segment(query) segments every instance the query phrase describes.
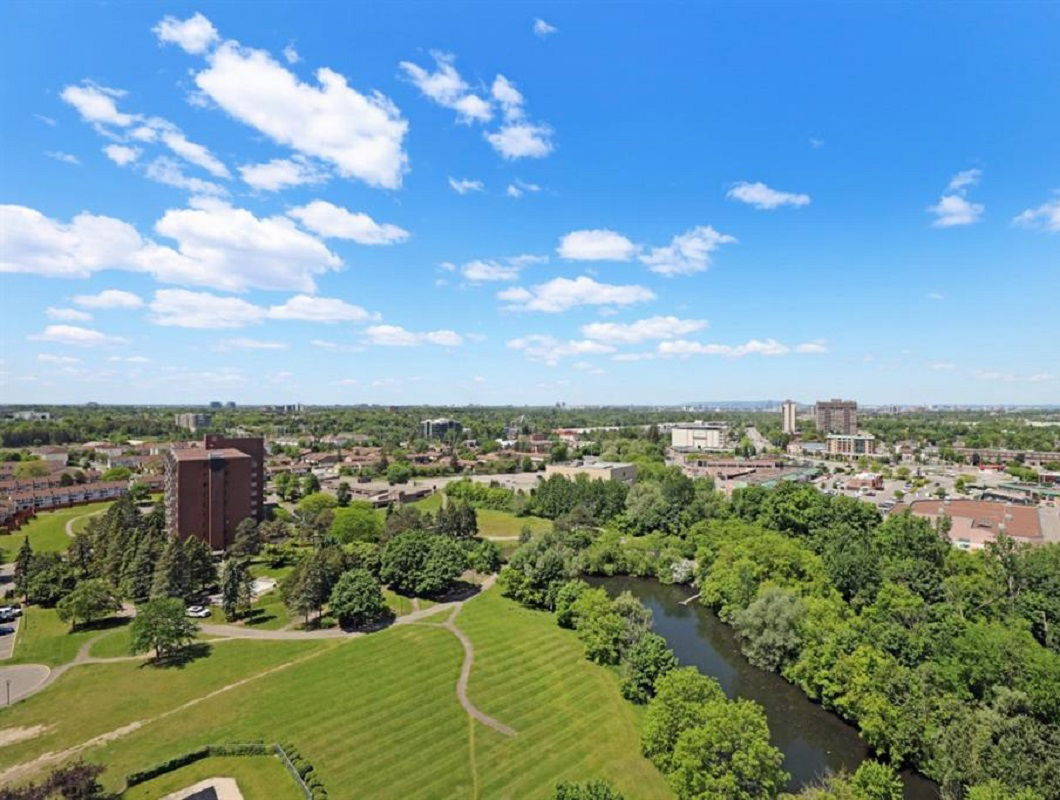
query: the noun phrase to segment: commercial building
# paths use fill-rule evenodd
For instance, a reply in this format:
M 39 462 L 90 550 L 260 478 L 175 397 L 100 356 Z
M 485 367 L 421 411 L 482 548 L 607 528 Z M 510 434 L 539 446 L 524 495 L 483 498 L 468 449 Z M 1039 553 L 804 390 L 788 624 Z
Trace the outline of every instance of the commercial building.
M 446 438 L 452 434 L 460 434 L 463 430 L 463 426 L 458 421 L 448 418 L 424 419 L 420 424 L 420 434 L 422 438 L 427 439 Z
M 594 480 L 613 480 L 632 485 L 636 478 L 636 466 L 632 463 L 596 461 L 580 461 L 567 464 L 547 464 L 545 471 L 546 478 L 556 475 L 560 475 L 574 480 L 580 475 L 585 475 Z
M 798 432 L 796 413 L 796 403 L 792 400 L 786 400 L 781 404 L 782 424 L 782 432 L 786 434 L 794 434 Z
M 1003 533 L 1019 541 L 1027 543 L 1037 543 L 1043 540 L 1039 510 L 1033 506 L 1019 505 L 981 500 L 942 500 L 917 500 L 909 505 L 898 504 L 891 513 L 899 513 L 907 508 L 915 515 L 934 521 L 942 517 L 948 517 L 950 521 L 948 536 L 954 546 L 967 550 L 980 549 Z
M 203 413 L 187 412 L 174 415 L 175 426 L 194 432 L 210 426 L 212 420 L 211 415 Z
M 871 434 L 831 434 L 827 436 L 827 454 L 850 456 L 872 455 L 876 453 L 876 438 Z
M 856 401 L 844 400 L 834 398 L 827 401 L 818 401 L 815 406 L 815 418 L 817 430 L 822 432 L 847 435 L 857 434 L 858 424 L 857 405 Z
M 263 516 L 264 464 L 265 457 L 264 442 L 259 438 L 234 438 L 212 435 L 206 437 L 202 447 L 172 449 L 166 454 L 164 480 L 167 529 L 171 535 L 184 539 L 194 535 L 205 541 L 215 550 L 225 549 L 234 541 L 236 526 L 246 518 L 261 520 Z
M 695 422 L 675 425 L 671 429 L 671 445 L 674 449 L 681 450 L 710 451 L 725 451 L 731 449 L 728 434 L 728 424 L 723 422 Z

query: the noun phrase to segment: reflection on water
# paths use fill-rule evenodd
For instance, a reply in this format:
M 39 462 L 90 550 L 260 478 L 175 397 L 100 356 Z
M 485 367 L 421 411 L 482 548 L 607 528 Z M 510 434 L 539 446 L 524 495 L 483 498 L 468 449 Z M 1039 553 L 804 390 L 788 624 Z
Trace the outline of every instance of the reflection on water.
M 682 665 L 694 665 L 704 673 L 717 679 L 728 696 L 748 698 L 763 705 L 768 719 L 772 743 L 785 754 L 784 767 L 792 776 L 787 789 L 794 792 L 829 771 L 854 770 L 870 751 L 853 727 L 808 699 L 802 691 L 776 674 L 754 667 L 742 655 L 731 629 L 695 600 L 686 606 L 680 603 L 692 593 L 685 587 L 665 585 L 650 579 L 615 577 L 589 580 L 594 584 L 603 586 L 614 596 L 627 589 L 652 611 L 655 631 L 666 639 Z M 938 791 L 934 784 L 921 776 L 906 772 L 903 776 L 905 800 L 938 800 Z

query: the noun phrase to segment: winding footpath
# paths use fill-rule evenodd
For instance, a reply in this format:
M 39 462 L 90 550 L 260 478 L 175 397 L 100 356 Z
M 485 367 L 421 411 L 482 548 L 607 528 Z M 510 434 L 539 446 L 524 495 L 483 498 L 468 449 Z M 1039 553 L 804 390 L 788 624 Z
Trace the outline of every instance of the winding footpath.
M 71 518 L 65 524 L 65 533 L 72 538 L 77 534 L 73 529 L 73 525 L 76 521 L 104 513 L 108 509 L 100 509 Z

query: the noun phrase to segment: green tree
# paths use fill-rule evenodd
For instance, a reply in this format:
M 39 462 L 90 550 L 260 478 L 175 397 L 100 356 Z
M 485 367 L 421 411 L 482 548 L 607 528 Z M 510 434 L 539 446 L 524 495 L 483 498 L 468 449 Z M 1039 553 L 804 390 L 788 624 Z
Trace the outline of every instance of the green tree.
M 253 577 L 245 561 L 238 558 L 228 558 L 222 564 L 220 579 L 221 608 L 227 619 L 232 620 L 246 613 L 250 608 L 253 598 L 252 586 L 253 582 Z
M 229 556 L 238 558 L 254 556 L 260 553 L 262 545 L 262 536 L 257 521 L 251 517 L 247 517 L 239 522 L 236 527 L 235 538 L 229 550 Z
M 156 661 L 160 661 L 176 654 L 193 640 L 198 630 L 198 626 L 186 616 L 184 603 L 181 599 L 174 597 L 162 597 L 148 601 L 137 608 L 137 613 L 130 625 L 130 649 L 133 654 L 143 653 L 154 648 Z
M 701 673 L 694 667 L 685 667 L 672 670 L 660 676 L 655 683 L 655 694 L 646 711 L 641 731 L 641 750 L 664 774 L 669 772 L 673 765 L 672 757 L 678 737 L 685 731 L 702 723 L 705 718 L 705 706 L 710 703 L 723 702 L 726 697 L 717 681 Z
M 383 529 L 383 524 L 375 510 L 368 502 L 355 502 L 336 509 L 329 530 L 330 535 L 337 541 L 344 544 L 357 541 L 362 542 L 374 542 L 379 540 Z
M 394 537 L 386 544 L 381 558 L 380 577 L 384 582 L 392 584 L 397 591 L 413 595 L 429 595 L 441 593 L 450 587 L 467 566 L 467 557 L 462 545 L 447 537 L 416 531 L 407 531 Z
M 400 461 L 396 461 L 388 466 L 385 473 L 388 483 L 392 485 L 408 483 L 413 476 L 413 472 L 412 467 L 406 462 Z
M 624 697 L 636 703 L 646 703 L 655 695 L 655 684 L 658 679 L 677 667 L 677 659 L 663 637 L 653 633 L 645 633 L 632 647 L 627 653 L 623 661 L 622 693 Z
M 349 505 L 352 499 L 352 492 L 348 483 L 342 480 L 338 485 L 336 492 L 336 499 L 339 507 L 345 507 Z
M 186 552 L 179 539 L 173 536 L 169 536 L 156 564 L 150 594 L 152 599 L 171 597 L 185 598 L 191 595 L 189 570 L 187 560 Z
M 552 800 L 623 800 L 623 796 L 604 780 L 592 780 L 580 783 L 570 782 L 564 782 L 557 784 Z
M 733 625 L 740 639 L 742 650 L 752 664 L 768 670 L 779 671 L 798 655 L 801 644 L 800 626 L 805 610 L 802 602 L 792 590 L 772 586 L 762 588 L 755 600 L 747 608 L 737 612 L 733 620 Z
M 481 574 L 493 574 L 501 567 L 501 555 L 499 546 L 494 541 L 482 540 L 472 546 L 468 554 L 468 564 L 470 568 Z
M 95 620 L 107 617 L 122 609 L 121 602 L 114 588 L 102 579 L 90 579 L 80 581 L 71 592 L 61 599 L 56 605 L 59 619 L 71 622 L 71 631 L 81 624 L 86 624 Z
M 576 631 L 585 648 L 585 654 L 588 659 L 600 664 L 615 664 L 619 662 L 623 650 L 624 638 L 627 631 L 626 620 L 614 609 L 614 603 L 602 587 L 585 590 L 574 604 L 573 609 Z
M 32 568 L 34 558 L 34 554 L 28 534 L 23 540 L 16 557 L 14 568 L 14 579 L 16 591 L 24 597 L 27 595 L 28 583 Z
M 309 471 L 303 478 L 301 482 L 301 490 L 304 495 L 311 495 L 320 491 L 320 482 L 316 475 Z
M 317 491 L 313 493 L 306 493 L 298 503 L 296 508 L 301 514 L 310 519 L 315 518 L 324 510 L 337 508 L 338 502 L 335 496 L 324 492 Z
M 966 800 L 1044 800 L 1042 796 L 1030 788 L 1012 789 L 995 779 L 968 789 Z
M 388 608 L 379 585 L 375 578 L 366 569 L 352 569 L 342 574 L 330 593 L 329 603 L 331 611 L 343 626 L 358 627 L 377 621 L 387 614 Z
M 100 475 L 99 481 L 127 481 L 133 474 L 131 469 L 123 466 L 119 466 L 108 469 Z
M 190 594 L 185 596 L 200 596 L 217 583 L 217 570 L 210 547 L 205 541 L 195 536 L 189 536 L 183 543 L 183 547 L 188 579 L 188 590 Z

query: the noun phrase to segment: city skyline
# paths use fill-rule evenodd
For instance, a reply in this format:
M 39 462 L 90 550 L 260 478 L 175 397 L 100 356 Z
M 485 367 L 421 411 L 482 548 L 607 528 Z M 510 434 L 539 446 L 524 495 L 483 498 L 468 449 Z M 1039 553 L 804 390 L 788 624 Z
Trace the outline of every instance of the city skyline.
M 416 6 L 415 16 L 377 7 L 264 5 L 248 16 L 237 5 L 187 4 L 104 6 L 56 3 L 5 7 L 0 240 L 4 322 L 0 327 L 0 401 L 24 404 L 87 402 L 195 405 L 217 398 L 241 403 L 497 405 L 679 405 L 698 397 L 856 398 L 860 404 L 1037 405 L 1060 400 L 1060 168 L 1057 6 L 870 6 L 774 8 L 768 19 L 751 7 L 465 5 Z

